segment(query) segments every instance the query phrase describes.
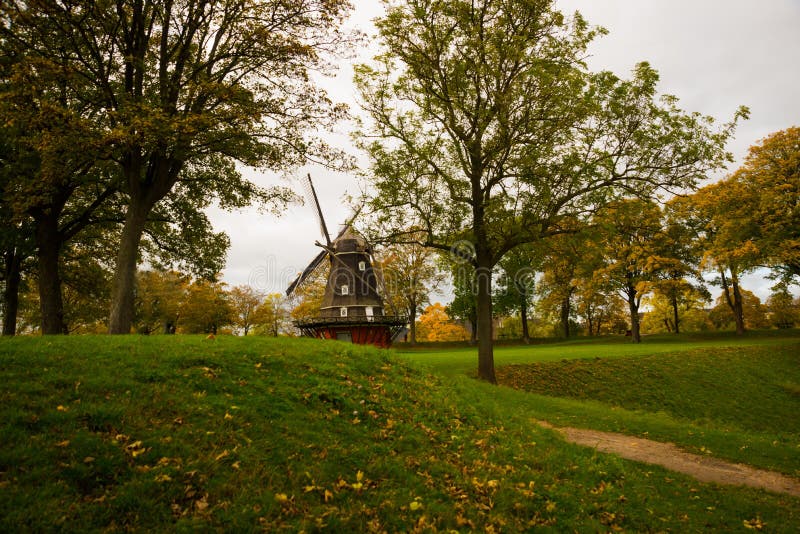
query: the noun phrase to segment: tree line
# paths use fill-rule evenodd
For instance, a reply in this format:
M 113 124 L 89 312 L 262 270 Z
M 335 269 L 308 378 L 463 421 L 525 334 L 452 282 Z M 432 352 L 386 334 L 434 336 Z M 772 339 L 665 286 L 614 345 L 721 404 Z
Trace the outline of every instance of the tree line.
M 70 268 L 111 272 L 108 330 L 113 335 L 132 331 L 137 266 L 142 260 L 186 268 L 209 280 L 223 267 L 229 239 L 213 230 L 203 210 L 213 202 L 226 209 L 256 204 L 277 209 L 294 197 L 283 187 L 263 188 L 241 176 L 241 165 L 282 172 L 314 160 L 338 169 L 348 168 L 350 160 L 316 135 L 346 115 L 345 107 L 333 104 L 308 73 L 331 71 L 331 60 L 354 44 L 356 36 L 340 29 L 351 5 L 345 0 L 260 1 L 234 0 L 113 0 L 109 2 L 11 0 L 0 5 L 0 201 L 4 291 L 4 333 L 13 335 L 19 288 L 24 275 L 35 281 L 40 305 L 40 331 L 45 334 L 67 333 L 64 303 Z

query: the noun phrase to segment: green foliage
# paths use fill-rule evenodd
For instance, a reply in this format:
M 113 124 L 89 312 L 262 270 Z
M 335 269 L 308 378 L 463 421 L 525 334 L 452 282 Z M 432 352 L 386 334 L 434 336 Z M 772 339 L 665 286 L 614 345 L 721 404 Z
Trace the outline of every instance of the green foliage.
M 231 303 L 229 295 L 224 287 L 224 283 L 197 280 L 188 286 L 186 297 L 181 306 L 181 331 L 188 333 L 198 333 L 217 334 L 220 328 L 235 323 L 235 311 Z
M 265 296 L 254 311 L 252 319 L 254 326 L 254 332 L 259 335 L 264 335 L 276 337 L 280 335 L 284 335 L 292 330 L 290 322 L 290 313 L 285 295 L 278 293 L 273 293 Z M 319 307 L 315 310 L 318 314 Z
M 473 244 L 469 258 L 477 270 L 476 292 L 479 339 L 479 374 L 484 380 L 494 381 L 491 336 L 491 270 L 511 249 L 561 232 L 616 197 L 633 194 L 649 197 L 662 188 L 688 188 L 707 171 L 718 168 L 730 157 L 723 148 L 733 129 L 732 123 L 714 132 L 711 118 L 682 112 L 675 97 L 657 98 L 658 74 L 646 62 L 636 66 L 630 80 L 622 80 L 610 72 L 590 73 L 583 61 L 588 44 L 605 30 L 592 27 L 578 14 L 566 18 L 551 1 L 513 1 L 449 2 L 411 0 L 406 3 L 388 3 L 387 15 L 376 22 L 383 47 L 373 66 L 357 66 L 356 80 L 371 127 L 360 136 L 360 144 L 371 157 L 374 194 L 370 202 L 379 226 L 392 236 L 402 236 L 409 226 L 425 231 L 424 245 L 447 250 L 466 240 Z
M 800 282 L 800 185 L 800 127 L 792 127 L 771 134 L 751 147 L 744 165 L 723 182 L 722 188 L 732 190 L 736 200 L 735 205 L 730 206 L 728 224 L 737 230 L 737 238 L 744 243 L 751 243 L 759 260 L 773 267 L 775 277 L 789 283 Z
M 690 290 L 685 293 L 679 293 L 675 292 L 668 296 L 660 292 L 656 292 L 644 300 L 647 310 L 642 321 L 642 331 L 647 334 L 670 332 L 676 332 L 673 303 L 670 297 L 674 295 L 678 297 L 678 319 L 680 332 L 698 332 L 710 330 L 716 328 L 709 317 L 709 313 L 704 309 L 707 302 L 704 296 L 698 294 Z
M 741 289 L 741 306 L 745 327 L 751 329 L 761 329 L 770 327 L 767 315 L 768 311 L 755 294 L 745 289 Z M 715 306 L 709 311 L 709 319 L 716 329 L 721 330 L 734 330 L 736 327 L 735 317 L 728 303 L 724 293 L 716 299 Z
M 439 270 L 435 261 L 436 252 L 415 242 L 390 245 L 381 251 L 379 258 L 380 268 L 386 293 L 385 304 L 390 312 L 407 317 L 410 325 L 409 340 L 412 343 L 416 342 L 416 319 L 423 311 L 425 305 L 430 304 L 430 296 L 444 280 L 444 276 Z
M 742 488 L 703 484 L 684 476 L 565 443 L 557 434 L 532 423 L 549 403 L 548 398 L 462 379 L 450 380 L 398 359 L 390 352 L 340 343 L 311 340 L 219 337 L 213 341 L 194 336 L 80 337 L 24 338 L 0 341 L 0 378 L 6 386 L 0 393 L 0 528 L 95 530 L 333 530 L 337 531 L 504 530 L 522 531 L 546 527 L 559 531 L 733 530 L 756 518 L 774 530 L 791 530 L 800 518 L 800 500 Z
M 769 320 L 772 326 L 783 329 L 793 327 L 800 322 L 800 298 L 795 300 L 785 287 L 773 292 L 768 299 L 767 304 L 769 311 Z
M 187 276 L 175 271 L 167 271 L 150 270 L 137 272 L 136 305 L 135 325 L 138 332 L 144 334 L 154 333 L 160 330 L 167 334 L 175 333 L 181 313 L 181 308 L 186 299 L 189 280 Z

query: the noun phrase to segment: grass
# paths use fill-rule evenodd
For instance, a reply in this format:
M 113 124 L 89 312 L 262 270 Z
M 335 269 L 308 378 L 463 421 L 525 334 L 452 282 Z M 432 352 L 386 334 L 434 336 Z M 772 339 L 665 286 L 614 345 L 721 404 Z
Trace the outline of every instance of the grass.
M 499 383 L 543 396 L 540 414 L 558 424 L 621 432 L 674 442 L 694 452 L 704 453 L 800 477 L 800 395 L 795 391 L 800 380 L 800 342 L 794 345 L 718 347 L 626 358 L 587 360 L 582 359 L 505 366 L 498 370 Z
M 600 338 L 576 338 L 565 341 L 524 345 L 503 345 L 494 347 L 495 366 L 536 362 L 558 361 L 569 359 L 621 358 L 688 351 L 710 347 L 720 348 L 725 347 L 774 346 L 800 343 L 800 330 L 784 330 L 780 331 L 759 331 L 749 332 L 744 336 L 736 336 L 728 332 L 695 334 L 645 336 L 642 343 L 634 344 L 627 338 L 617 336 Z M 404 347 L 397 352 L 409 360 L 423 363 L 428 367 L 438 372 L 449 375 L 474 374 L 477 364 L 477 351 L 475 347 L 464 346 L 456 348 L 448 347 L 443 350 L 424 346 L 417 348 Z
M 0 340 L 0 531 L 300 531 L 517 531 L 538 528 L 559 531 L 660 531 L 743 530 L 747 524 L 790 533 L 800 521 L 800 499 L 744 488 L 700 484 L 691 478 L 565 443 L 557 434 L 533 424 L 533 418 L 565 418 L 608 411 L 609 401 L 558 398 L 479 383 L 463 375 L 447 376 L 388 351 L 306 339 L 217 338 L 213 341 L 191 336 L 126 337 L 66 337 Z M 781 369 L 785 395 L 792 395 L 796 380 Z M 646 407 L 613 410 L 647 418 Z M 719 407 L 707 417 L 717 418 L 726 408 Z M 677 421 L 676 414 L 658 415 Z

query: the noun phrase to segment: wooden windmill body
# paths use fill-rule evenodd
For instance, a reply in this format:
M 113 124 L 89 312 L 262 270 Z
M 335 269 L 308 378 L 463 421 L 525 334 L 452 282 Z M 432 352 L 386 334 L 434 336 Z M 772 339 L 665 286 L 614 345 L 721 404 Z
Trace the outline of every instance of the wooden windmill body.
M 407 318 L 387 313 L 381 293 L 382 285 L 380 275 L 372 261 L 372 250 L 368 242 L 351 227 L 352 221 L 348 222 L 334 240 L 330 240 L 318 201 L 309 175 L 308 182 L 310 192 L 315 204 L 321 228 L 326 244 L 316 242 L 323 250 L 290 285 L 286 293 L 290 296 L 307 280 L 312 278 L 327 262 L 330 268 L 322 304 L 316 316 L 310 319 L 295 321 L 295 325 L 305 336 L 348 341 L 358 344 L 369 344 L 384 348 L 389 347 L 392 341 L 405 327 Z

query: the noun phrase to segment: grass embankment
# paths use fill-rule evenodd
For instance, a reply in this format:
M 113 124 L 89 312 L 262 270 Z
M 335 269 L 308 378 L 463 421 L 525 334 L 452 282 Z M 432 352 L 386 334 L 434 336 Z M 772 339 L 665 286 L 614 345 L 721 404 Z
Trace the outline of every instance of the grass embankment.
M 74 531 L 126 529 L 160 531 L 220 529 L 234 531 L 292 529 L 347 531 L 436 529 L 517 531 L 546 525 L 560 531 L 744 529 L 747 525 L 789 532 L 800 522 L 800 499 L 748 489 L 706 485 L 652 466 L 644 466 L 567 444 L 554 433 L 531 424 L 531 413 L 547 409 L 543 396 L 481 384 L 464 377 L 446 378 L 385 352 L 336 342 L 228 338 L 206 341 L 199 337 L 94 337 L 13 339 L 0 341 L 0 530 Z
M 748 332 L 745 336 L 723 333 L 648 336 L 641 344 L 634 344 L 623 338 L 578 338 L 565 342 L 528 346 L 501 347 L 495 350 L 499 381 L 503 384 L 529 392 L 533 398 L 526 404 L 532 417 L 544 419 L 558 426 L 571 426 L 623 433 L 674 443 L 689 451 L 783 472 L 800 479 L 800 330 Z M 456 377 L 475 374 L 476 349 L 448 349 L 440 351 L 423 350 L 405 351 L 400 355 L 413 361 L 425 362 L 435 371 Z

